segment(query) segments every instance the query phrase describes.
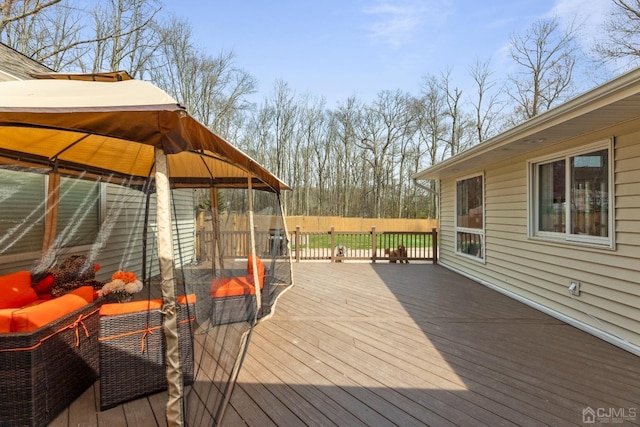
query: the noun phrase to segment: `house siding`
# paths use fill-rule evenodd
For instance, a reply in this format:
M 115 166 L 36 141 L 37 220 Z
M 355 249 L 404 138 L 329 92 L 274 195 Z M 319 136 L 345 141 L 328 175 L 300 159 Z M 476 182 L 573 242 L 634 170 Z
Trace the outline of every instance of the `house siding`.
M 108 234 L 107 241 L 98 261 L 102 266 L 101 271 L 96 277 L 101 280 L 108 280 L 113 272 L 119 270 L 135 271 L 142 274 L 142 264 L 144 209 L 145 195 L 138 191 L 109 184 L 107 188 L 107 201 L 108 211 L 117 218 Z M 173 201 L 172 214 L 174 253 L 177 267 L 195 261 L 195 226 L 194 195 L 193 190 L 185 189 L 179 189 L 172 192 Z M 151 278 L 159 273 L 155 234 L 151 231 L 155 229 L 156 217 L 156 200 L 154 194 L 150 199 L 149 220 L 150 228 L 147 240 L 147 259 Z
M 58 263 L 71 253 L 87 254 L 91 253 L 94 257 L 92 261 L 99 264 L 101 268 L 96 275 L 97 280 L 108 281 L 114 272 L 120 270 L 132 271 L 142 275 L 142 256 L 145 195 L 139 191 L 111 184 L 105 184 L 105 196 L 102 200 L 105 204 L 100 232 L 100 241 L 91 248 L 86 246 L 75 248 L 62 249 L 57 256 Z M 174 238 L 174 255 L 177 267 L 195 261 L 195 231 L 196 223 L 194 207 L 194 191 L 187 188 L 172 191 L 175 205 L 172 209 L 172 215 Z M 0 275 L 21 270 L 33 270 L 41 255 L 37 253 L 18 254 L 0 257 Z M 149 220 L 150 224 L 147 247 L 147 259 L 151 277 L 159 274 L 159 270 L 155 239 L 153 231 L 156 218 L 155 195 L 150 200 Z M 0 204 L 0 212 L 11 207 Z
M 516 157 L 506 162 L 492 164 L 483 169 L 467 170 L 463 174 L 485 173 L 485 262 L 478 262 L 455 253 L 455 222 L 455 178 L 442 180 L 440 247 L 440 263 L 546 309 L 551 312 L 566 316 L 580 324 L 599 331 L 613 342 L 629 345 L 633 351 L 640 348 L 640 215 L 640 132 L 629 132 L 629 125 L 617 129 L 609 130 L 609 135 L 616 135 L 614 148 L 615 250 L 543 241 L 528 237 L 528 191 L 527 160 L 601 140 L 605 135 L 583 136 L 551 148 Z M 580 282 L 580 296 L 572 297 L 567 290 L 572 280 Z M 633 129 L 640 128 L 637 122 Z

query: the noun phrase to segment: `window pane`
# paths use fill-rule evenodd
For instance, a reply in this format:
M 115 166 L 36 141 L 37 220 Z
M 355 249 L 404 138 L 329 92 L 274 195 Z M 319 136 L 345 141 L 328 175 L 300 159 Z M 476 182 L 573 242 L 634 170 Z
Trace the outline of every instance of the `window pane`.
M 539 190 L 538 201 L 538 223 L 539 231 L 556 232 L 564 233 L 566 231 L 565 226 L 566 206 L 565 175 L 565 160 L 560 160 L 551 163 L 543 164 L 538 167 L 538 186 Z
M 457 202 L 457 227 L 480 229 L 483 228 L 483 181 L 482 175 L 457 182 L 456 192 Z
M 462 232 L 457 232 L 457 252 L 471 255 L 476 257 L 482 259 L 484 251 L 482 235 L 478 234 Z
M 608 150 L 599 151 L 576 156 L 571 158 L 571 216 L 572 234 L 582 234 L 592 236 L 608 237 L 609 222 L 608 165 Z
M 44 211 L 45 189 L 45 177 L 41 174 L 19 171 L 0 169 L 0 236 L 4 236 L 0 250 L 0 255 L 17 254 L 38 251 L 42 250 L 42 241 L 44 233 Z
M 56 247 L 71 247 L 91 244 L 96 241 L 99 223 L 100 195 L 100 183 L 68 178 L 61 178 L 60 189 L 60 198 L 57 228 Z

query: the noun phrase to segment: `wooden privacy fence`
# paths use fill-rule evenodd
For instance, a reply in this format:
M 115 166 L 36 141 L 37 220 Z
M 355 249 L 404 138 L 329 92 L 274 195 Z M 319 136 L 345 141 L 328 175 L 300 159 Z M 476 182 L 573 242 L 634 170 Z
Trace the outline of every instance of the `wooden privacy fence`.
M 430 232 L 418 231 L 377 231 L 375 227 L 371 227 L 370 231 L 336 231 L 333 227 L 328 231 L 318 231 L 306 232 L 297 227 L 286 239 L 283 229 L 272 229 L 268 231 L 256 231 L 256 251 L 259 256 L 269 255 L 279 257 L 289 256 L 289 247 L 293 259 L 297 262 L 304 260 L 326 260 L 332 262 L 339 262 L 352 260 L 383 261 L 431 261 L 437 263 L 438 232 L 434 227 Z M 221 252 L 225 258 L 245 257 L 248 253 L 250 238 L 248 231 L 222 231 L 219 239 Z M 202 229 L 197 232 L 197 258 L 201 261 L 212 260 L 213 232 Z M 394 253 L 400 244 L 406 249 L 406 254 Z

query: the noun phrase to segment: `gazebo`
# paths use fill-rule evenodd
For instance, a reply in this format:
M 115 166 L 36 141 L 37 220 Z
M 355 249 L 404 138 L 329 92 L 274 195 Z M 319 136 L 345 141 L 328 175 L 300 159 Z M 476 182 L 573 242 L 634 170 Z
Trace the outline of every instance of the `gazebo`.
M 178 102 L 152 84 L 130 78 L 125 72 L 96 74 L 40 74 L 35 80 L 0 83 L 0 183 L 3 189 L 0 205 L 5 220 L 0 223 L 0 273 L 29 270 L 34 283 L 70 258 L 83 260 L 82 273 L 94 267 L 90 282 L 79 274 L 66 280 L 64 291 L 90 283 L 95 291 L 99 330 L 93 334 L 99 349 L 99 373 L 101 380 L 101 406 L 105 408 L 167 387 L 167 421 L 169 425 L 213 425 L 221 422 L 255 324 L 270 315 L 279 295 L 293 284 L 280 194 L 289 187 L 254 160 L 195 120 Z M 198 212 L 208 211 L 214 238 L 205 240 L 199 232 Z M 118 285 L 142 282 L 141 292 L 119 292 Z M 0 357 L 14 357 L 15 344 L 2 346 L 0 334 Z M 116 296 L 126 296 L 131 302 L 109 301 Z M 0 395 L 11 392 L 0 384 Z M 42 361 L 44 371 L 55 368 Z M 25 412 L 34 411 L 33 401 Z M 8 416 L 0 406 L 0 417 Z M 46 423 L 57 414 L 49 413 Z

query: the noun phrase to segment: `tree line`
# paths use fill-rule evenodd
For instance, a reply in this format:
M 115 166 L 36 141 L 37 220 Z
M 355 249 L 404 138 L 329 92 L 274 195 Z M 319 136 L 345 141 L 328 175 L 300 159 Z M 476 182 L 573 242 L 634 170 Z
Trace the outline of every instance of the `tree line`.
M 611 0 L 611 14 L 588 53 L 578 41 L 583 27 L 576 21 L 562 24 L 557 17 L 539 19 L 521 33 L 509 36 L 509 56 L 513 70 L 506 78 L 497 76 L 490 59 L 478 59 L 467 68 L 473 85 L 464 92 L 454 80 L 451 68 L 421 77 L 419 94 L 384 88 L 368 103 L 352 95 L 330 109 L 321 95 L 295 93 L 285 81 L 275 81 L 271 94 L 257 104 L 249 101 L 257 88 L 256 78 L 236 65 L 233 52 L 225 50 L 214 56 L 198 46 L 189 21 L 164 12 L 160 0 L 103 0 L 90 7 L 72 0 L 7 0 L 0 4 L 0 41 L 56 71 L 75 72 L 128 71 L 133 77 L 151 81 L 172 95 L 200 122 L 250 155 L 293 188 L 283 196 L 287 215 L 320 215 L 403 218 L 436 218 L 437 212 L 435 182 L 414 183 L 410 176 L 553 107 L 612 76 L 602 72 L 602 63 L 615 63 L 621 71 L 637 65 L 640 54 L 640 36 L 636 30 L 640 22 L 640 0 Z

